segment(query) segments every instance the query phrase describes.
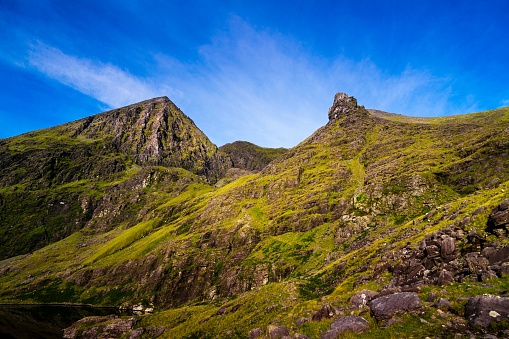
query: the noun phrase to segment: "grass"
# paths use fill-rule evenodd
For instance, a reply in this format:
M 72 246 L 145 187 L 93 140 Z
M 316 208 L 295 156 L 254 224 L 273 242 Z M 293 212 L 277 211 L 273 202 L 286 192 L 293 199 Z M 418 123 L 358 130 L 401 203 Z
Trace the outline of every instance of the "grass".
M 158 221 L 153 219 L 148 221 L 140 223 L 137 225 L 132 227 L 117 235 L 111 240 L 105 244 L 97 251 L 84 262 L 84 264 L 90 264 L 95 262 L 101 259 L 111 255 L 118 251 L 130 246 L 133 243 L 149 234 L 152 230 L 154 226 Z
M 78 301 L 103 304 L 119 304 L 125 301 L 149 303 L 153 299 L 161 312 L 141 317 L 141 327 L 163 326 L 169 329 L 164 336 L 174 338 L 211 337 L 245 337 L 252 328 L 265 328 L 270 324 L 284 325 L 292 331 L 317 337 L 330 327 L 331 320 L 305 323 L 299 327 L 294 322 L 301 317 L 309 317 L 325 303 L 346 309 L 350 297 L 362 289 L 378 290 L 390 282 L 392 275 L 387 270 L 375 275 L 375 268 L 384 263 L 395 264 L 400 259 L 386 255 L 408 247 L 413 248 L 428 234 L 441 230 L 468 217 L 467 231 L 474 228 L 482 235 L 491 209 L 509 197 L 509 175 L 504 137 L 497 134 L 509 125 L 509 110 L 497 111 L 468 116 L 428 119 L 383 115 L 382 120 L 365 119 L 354 124 L 345 120 L 330 123 L 297 147 L 287 152 L 259 173 L 244 176 L 221 187 L 214 187 L 189 170 L 158 167 L 140 167 L 122 158 L 115 159 L 126 168 L 106 178 L 82 177 L 50 187 L 33 187 L 32 181 L 0 188 L 4 203 L 27 224 L 34 225 L 42 215 L 22 213 L 48 204 L 48 197 L 57 201 L 69 199 L 69 213 L 58 216 L 46 216 L 62 227 L 75 221 L 83 198 L 104 205 L 102 220 L 96 216 L 83 229 L 32 253 L 0 262 L 0 301 Z M 361 336 L 367 338 L 423 337 L 440 335 L 446 321 L 429 307 L 422 315 L 401 315 L 403 321 L 382 330 L 367 313 L 359 313 L 371 323 L 370 330 Z M 460 313 L 466 297 L 484 293 L 498 293 L 509 290 L 508 277 L 484 283 L 467 283 L 425 287 L 419 294 L 423 301 L 431 291 L 450 297 L 455 313 Z M 21 152 L 58 136 L 49 135 L 44 138 L 17 140 L 12 147 Z M 163 267 L 161 277 L 154 283 L 150 274 L 141 277 L 132 267 Z M 99 276 L 100 284 L 78 286 L 72 280 L 84 272 Z M 30 228 L 33 237 L 44 235 L 44 228 Z M 26 176 L 26 168 L 14 168 L 13 176 Z M 193 298 L 179 295 L 180 290 L 191 291 Z M 508 244 L 508 239 L 493 239 L 500 245 Z M 484 211 L 473 216 L 478 207 L 485 207 Z M 124 280 L 116 270 L 122 266 Z M 355 337 L 350 332 L 341 337 Z M 88 138 L 87 147 L 95 144 Z M 486 164 L 496 168 L 490 172 Z M 461 182 L 468 175 L 469 182 Z

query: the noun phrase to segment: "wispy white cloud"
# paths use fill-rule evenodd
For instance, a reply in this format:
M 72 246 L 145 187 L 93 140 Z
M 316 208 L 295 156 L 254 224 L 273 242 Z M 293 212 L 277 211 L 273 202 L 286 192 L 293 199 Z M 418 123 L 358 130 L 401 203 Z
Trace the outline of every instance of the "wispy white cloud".
M 164 89 L 172 91 L 170 88 L 156 89 L 148 80 L 136 77 L 128 72 L 113 65 L 74 56 L 66 54 L 58 49 L 39 42 L 32 45 L 28 57 L 28 64 L 49 77 L 54 79 L 100 101 L 112 107 L 120 107 L 132 103 L 161 95 Z
M 369 60 L 354 61 L 340 55 L 334 60 L 326 60 L 301 47 L 298 42 L 273 32 L 255 29 L 237 17 L 232 22 L 229 30 L 219 35 L 209 44 L 201 47 L 202 62 L 192 65 L 186 65 L 165 56 L 157 56 L 163 74 L 177 83 L 184 94 L 180 99 L 186 112 L 197 117 L 198 126 L 203 126 L 213 139 L 219 143 L 242 138 L 263 145 L 293 146 L 308 136 L 327 121 L 327 111 L 337 90 L 356 97 L 359 103 L 367 107 L 416 116 L 433 116 L 470 112 L 475 104 L 456 106 L 452 104 L 452 80 L 447 78 L 437 78 L 425 70 L 407 68 L 400 74 L 387 74 Z
M 247 140 L 263 146 L 294 146 L 327 121 L 327 111 L 337 90 L 356 97 L 359 103 L 369 107 L 404 114 L 422 116 L 432 116 L 469 112 L 476 106 L 474 100 L 462 106 L 452 104 L 452 80 L 447 78 L 438 78 L 426 71 L 409 67 L 400 74 L 387 74 L 370 60 L 353 61 L 342 55 L 333 60 L 327 60 L 300 46 L 298 42 L 276 32 L 256 29 L 238 18 L 233 18 L 228 30 L 215 36 L 208 45 L 201 46 L 198 60 L 192 63 L 184 63 L 168 55 L 160 54 L 155 56 L 156 69 L 150 77 L 141 78 L 112 65 L 68 55 L 57 49 L 40 43 L 33 46 L 28 63 L 44 74 L 97 99 L 113 107 L 117 107 L 161 95 L 167 95 L 181 107 L 213 141 L 219 145 L 236 140 Z

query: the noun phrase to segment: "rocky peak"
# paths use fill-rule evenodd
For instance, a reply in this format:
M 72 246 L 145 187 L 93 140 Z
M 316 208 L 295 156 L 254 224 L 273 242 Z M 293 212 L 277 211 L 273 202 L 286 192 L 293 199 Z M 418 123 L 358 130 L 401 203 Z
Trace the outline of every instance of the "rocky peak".
M 369 114 L 363 106 L 358 106 L 357 101 L 353 96 L 351 97 L 345 93 L 339 92 L 335 95 L 333 104 L 329 110 L 328 115 L 330 121 L 341 118 L 341 117 L 357 115 L 363 115 L 367 116 Z

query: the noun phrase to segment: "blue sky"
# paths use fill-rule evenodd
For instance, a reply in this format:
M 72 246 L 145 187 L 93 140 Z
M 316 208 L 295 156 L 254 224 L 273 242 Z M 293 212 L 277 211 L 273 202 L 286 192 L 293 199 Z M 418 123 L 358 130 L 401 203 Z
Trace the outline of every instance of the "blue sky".
M 166 95 L 189 116 L 218 145 L 237 140 L 245 140 L 267 147 L 294 146 L 327 122 L 327 111 L 337 91 L 346 92 L 367 107 L 408 115 L 437 116 L 475 112 L 509 105 L 509 19 L 509 1 L 407 1 L 264 1 L 155 1 L 103 0 L 99 1 L 0 0 L 0 138 L 56 125 L 154 97 Z

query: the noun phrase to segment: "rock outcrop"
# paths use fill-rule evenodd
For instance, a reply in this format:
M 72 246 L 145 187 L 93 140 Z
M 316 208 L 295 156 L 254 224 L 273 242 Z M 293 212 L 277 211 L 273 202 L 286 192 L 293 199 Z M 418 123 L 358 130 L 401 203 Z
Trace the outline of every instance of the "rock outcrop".
M 374 318 L 378 321 L 388 320 L 397 314 L 406 313 L 421 310 L 423 305 L 418 296 L 417 293 L 411 292 L 401 292 L 379 297 L 374 299 L 369 303 L 369 307 Z
M 130 334 L 132 338 L 139 338 L 144 331 L 144 329 L 133 330 L 137 322 L 137 318 L 129 318 L 127 319 L 112 316 L 108 317 L 87 317 L 80 320 L 71 326 L 65 329 L 64 330 L 63 338 L 68 339 L 75 339 L 79 338 L 84 339 L 111 338 L 117 338 L 128 333 Z
M 329 121 L 330 121 L 348 116 L 352 116 L 356 114 L 365 116 L 366 118 L 370 113 L 362 106 L 357 106 L 357 100 L 353 97 L 348 96 L 346 93 L 337 93 L 334 98 L 333 104 L 330 108 L 328 113 Z
M 283 338 L 289 336 L 289 332 L 287 328 L 285 326 L 269 325 L 267 328 L 268 337 L 271 339 L 276 339 Z
M 506 238 L 509 234 L 509 198 L 501 204 L 494 208 L 490 214 L 488 219 L 487 230 L 488 232 L 496 234 L 499 238 Z
M 359 316 L 346 316 L 348 317 L 339 318 L 334 321 L 331 325 L 331 329 L 326 331 L 321 334 L 321 339 L 333 339 L 338 338 L 338 334 L 345 332 L 362 333 L 368 330 L 369 326 L 369 322 L 363 318 Z
M 492 323 L 504 321 L 509 324 L 509 298 L 489 295 L 484 295 L 475 297 L 469 299 L 465 307 L 465 316 L 468 320 L 470 325 L 473 327 L 479 327 L 486 328 Z

